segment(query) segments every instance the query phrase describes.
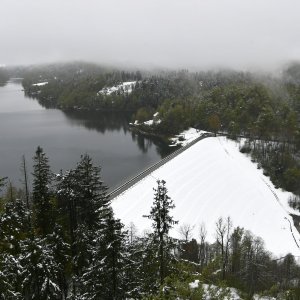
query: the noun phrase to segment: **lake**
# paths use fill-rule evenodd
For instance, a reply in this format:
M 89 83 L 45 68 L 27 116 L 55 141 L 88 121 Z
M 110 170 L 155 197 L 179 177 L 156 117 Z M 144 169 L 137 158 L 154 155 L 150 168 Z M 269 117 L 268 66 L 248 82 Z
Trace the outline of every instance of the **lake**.
M 22 155 L 25 155 L 29 173 L 32 169 L 32 160 L 37 146 L 41 146 L 49 158 L 52 171 L 56 173 L 75 167 L 81 155 L 87 153 L 93 158 L 94 164 L 102 167 L 102 177 L 106 185 L 112 188 L 117 186 L 167 155 L 171 152 L 171 148 L 162 142 L 132 133 L 129 129 L 130 116 L 118 113 L 102 112 L 73 111 L 67 112 L 56 109 L 47 109 L 41 106 L 37 100 L 25 97 L 20 80 L 12 80 L 0 88 L 0 177 L 7 176 L 15 186 L 20 187 L 22 175 L 20 169 Z

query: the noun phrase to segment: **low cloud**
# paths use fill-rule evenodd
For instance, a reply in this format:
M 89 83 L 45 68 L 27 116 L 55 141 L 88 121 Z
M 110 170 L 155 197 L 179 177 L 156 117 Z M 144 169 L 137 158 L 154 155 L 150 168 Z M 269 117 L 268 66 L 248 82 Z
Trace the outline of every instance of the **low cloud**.
M 58 61 L 83 60 L 99 63 L 149 67 L 186 68 L 192 69 L 213 67 L 250 68 L 273 68 L 284 61 L 300 59 L 300 42 L 299 38 L 300 26 L 299 18 L 300 4 L 299 0 L 187 0 L 105 0 L 101 1 L 57 0 L 1 0 L 0 23 L 1 46 L 0 51 L 0 64 L 28 64 Z

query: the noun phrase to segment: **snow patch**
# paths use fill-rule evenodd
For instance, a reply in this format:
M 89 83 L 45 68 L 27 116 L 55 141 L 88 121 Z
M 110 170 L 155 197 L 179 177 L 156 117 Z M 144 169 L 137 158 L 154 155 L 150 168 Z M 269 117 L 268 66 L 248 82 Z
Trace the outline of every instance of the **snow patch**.
M 152 126 L 154 124 L 154 120 L 147 120 L 149 121 L 144 121 L 146 122 L 142 123 L 148 126 Z
M 194 282 L 190 283 L 189 282 L 189 287 L 192 289 L 198 288 L 199 286 L 199 280 L 195 280 Z
M 48 84 L 48 82 L 42 82 L 38 83 L 32 84 L 32 86 L 43 86 Z
M 137 82 L 138 81 L 131 81 L 129 82 L 125 82 L 121 83 L 118 85 L 109 87 L 105 87 L 98 92 L 98 95 L 111 95 L 111 94 L 116 92 L 120 92 L 123 94 L 128 93 L 126 94 L 130 94 L 133 90 Z
M 194 128 L 189 128 L 173 138 L 169 139 L 171 140 L 171 144 L 169 146 L 173 147 L 176 146 L 185 146 L 190 143 L 194 140 L 201 136 L 205 133 L 207 133 L 206 131 L 198 130 Z

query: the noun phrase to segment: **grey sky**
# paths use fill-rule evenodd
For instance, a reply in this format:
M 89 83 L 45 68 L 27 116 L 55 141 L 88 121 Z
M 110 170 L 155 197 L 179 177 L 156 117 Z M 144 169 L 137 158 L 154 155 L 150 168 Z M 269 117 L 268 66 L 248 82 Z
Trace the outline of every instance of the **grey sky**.
M 257 67 L 270 68 L 290 59 L 300 59 L 300 0 L 294 0 L 0 0 L 0 64 L 26 64 L 67 60 L 82 60 L 102 63 L 154 67 L 198 68 L 216 66 L 239 68 Z

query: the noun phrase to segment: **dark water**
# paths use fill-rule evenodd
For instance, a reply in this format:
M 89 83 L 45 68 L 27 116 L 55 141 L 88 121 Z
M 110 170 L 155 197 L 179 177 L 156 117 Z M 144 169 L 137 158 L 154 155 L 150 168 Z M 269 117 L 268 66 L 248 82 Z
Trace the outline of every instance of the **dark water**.
M 14 185 L 21 186 L 20 180 L 21 176 L 20 167 L 21 158 L 24 154 L 30 171 L 35 150 L 38 145 L 42 146 L 49 158 L 52 171 L 58 173 L 61 169 L 66 170 L 75 167 L 80 158 L 81 154 L 87 153 L 92 157 L 95 164 L 102 166 L 102 178 L 109 187 L 117 186 L 130 177 L 138 173 L 168 154 L 170 150 L 167 146 L 159 142 L 132 133 L 128 129 L 129 116 L 120 114 L 76 111 L 70 112 L 65 112 L 55 109 L 44 109 L 36 100 L 25 97 L 20 82 L 12 81 L 0 88 L 0 177 L 8 176 Z

